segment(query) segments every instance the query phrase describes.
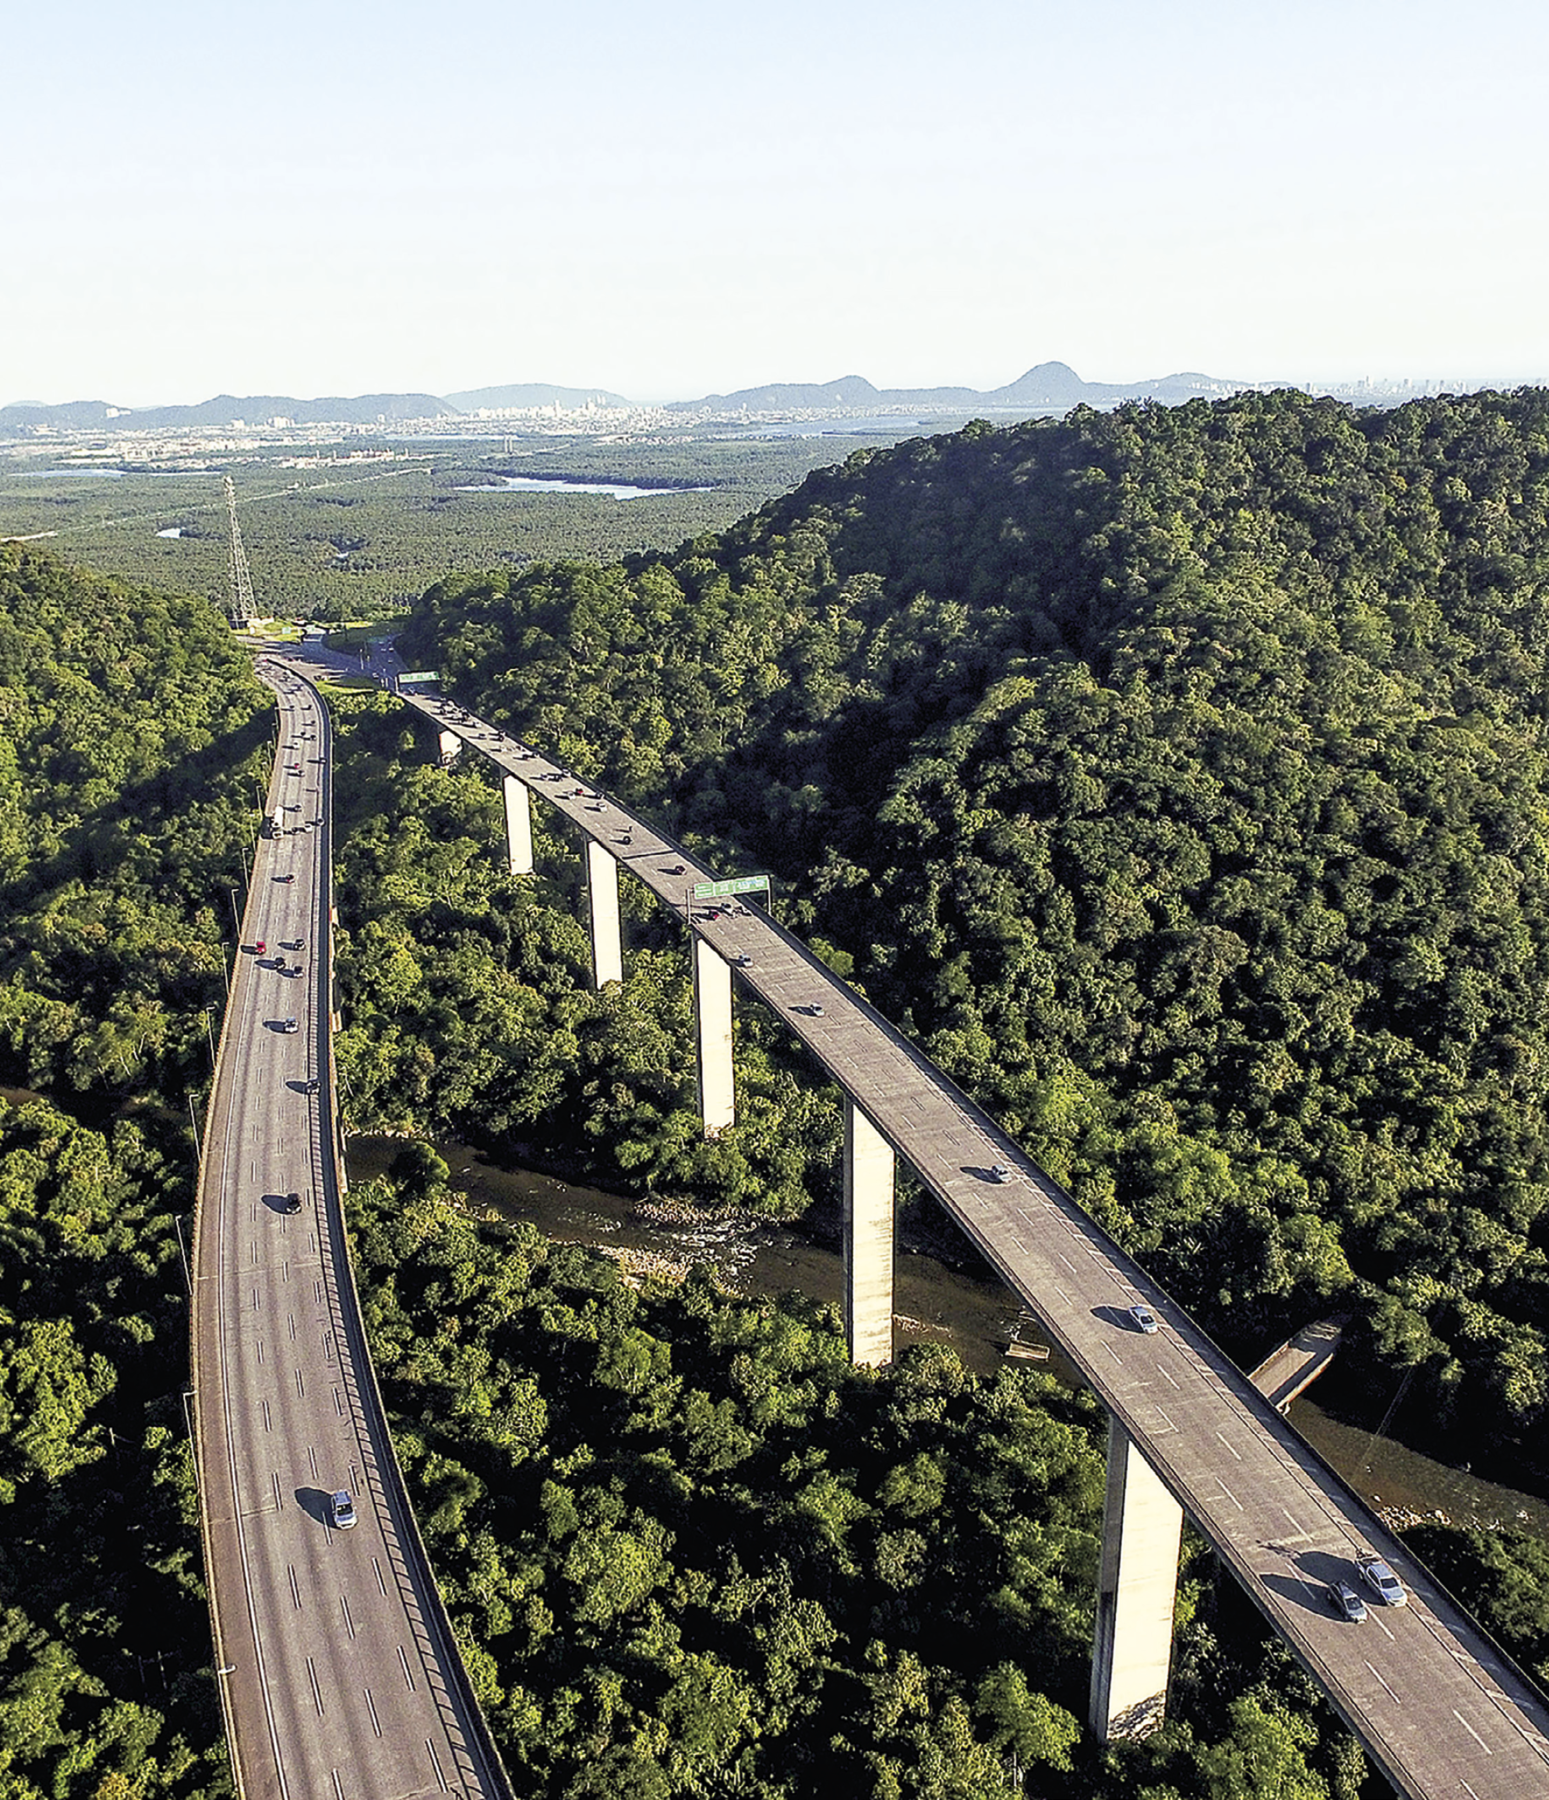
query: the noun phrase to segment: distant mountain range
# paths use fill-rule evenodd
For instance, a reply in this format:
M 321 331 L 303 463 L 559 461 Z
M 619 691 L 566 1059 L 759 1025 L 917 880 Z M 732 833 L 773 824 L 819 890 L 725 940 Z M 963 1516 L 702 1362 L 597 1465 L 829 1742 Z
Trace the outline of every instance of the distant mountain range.
M 369 424 L 456 416 L 460 408 L 431 395 L 398 393 L 304 400 L 285 396 L 219 396 L 198 404 L 126 409 L 98 401 L 79 401 L 56 406 L 24 403 L 0 407 L 0 432 L 43 426 L 59 429 L 149 429 L 153 428 L 251 426 L 284 419 L 297 424 Z
M 29 431 L 254 426 L 274 423 L 368 425 L 451 418 L 484 411 L 628 409 L 636 404 L 608 390 L 526 383 L 482 388 L 444 396 L 396 393 L 305 400 L 286 396 L 219 396 L 198 404 L 126 409 L 100 401 L 79 401 L 57 405 L 26 402 L 0 407 L 0 433 L 17 434 Z M 1168 403 L 1228 395 L 1253 384 L 1185 372 L 1133 383 L 1088 383 L 1062 362 L 1044 362 L 1005 386 L 986 391 L 965 387 L 879 389 L 863 377 L 849 376 L 827 383 L 779 383 L 666 404 L 666 410 L 685 413 L 753 413 L 890 408 L 951 411 L 1067 409 L 1081 403 L 1107 407 L 1125 400 L 1152 399 Z
M 860 410 L 878 406 L 953 409 L 983 407 L 991 409 L 1068 408 L 1078 404 L 1111 405 L 1124 400 L 1154 399 L 1170 403 L 1228 395 L 1253 384 L 1219 379 L 1196 373 L 1180 373 L 1133 383 L 1087 383 L 1063 362 L 1042 362 L 1013 382 L 992 390 L 952 387 L 879 389 L 861 376 L 848 376 L 826 384 L 776 384 L 668 404 L 670 410 L 765 411 L 842 408 Z

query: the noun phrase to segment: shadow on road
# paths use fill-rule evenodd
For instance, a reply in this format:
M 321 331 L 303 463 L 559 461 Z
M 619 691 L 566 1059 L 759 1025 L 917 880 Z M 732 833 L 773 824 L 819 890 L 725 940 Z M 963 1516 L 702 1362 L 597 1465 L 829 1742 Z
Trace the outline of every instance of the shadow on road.
M 1104 1305 L 1092 1309 L 1092 1316 L 1097 1319 L 1134 1335 L 1143 1335 L 1138 1324 L 1126 1309 L 1118 1306 Z
M 1280 1598 L 1306 1611 L 1322 1616 L 1331 1616 L 1334 1610 L 1325 1595 L 1323 1585 L 1310 1580 L 1300 1580 L 1294 1575 L 1267 1574 L 1259 1576 L 1260 1584 Z
M 326 1527 L 331 1525 L 331 1495 L 328 1491 L 307 1487 L 294 1489 L 294 1499 L 303 1511 L 316 1522 Z

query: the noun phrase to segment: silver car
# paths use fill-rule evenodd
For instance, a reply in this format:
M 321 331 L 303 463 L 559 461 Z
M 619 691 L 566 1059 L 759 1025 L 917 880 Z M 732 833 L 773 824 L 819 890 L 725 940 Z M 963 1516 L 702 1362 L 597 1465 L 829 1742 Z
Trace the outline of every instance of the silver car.
M 1363 1580 L 1383 1604 L 1393 1607 L 1402 1607 L 1408 1603 L 1407 1591 L 1386 1562 L 1374 1554 L 1366 1554 L 1356 1558 L 1356 1565 Z

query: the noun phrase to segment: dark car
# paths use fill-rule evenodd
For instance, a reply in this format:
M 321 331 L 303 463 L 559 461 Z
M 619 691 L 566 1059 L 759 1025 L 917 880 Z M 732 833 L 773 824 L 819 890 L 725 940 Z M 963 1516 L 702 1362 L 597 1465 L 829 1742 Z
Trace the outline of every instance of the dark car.
M 1366 1605 L 1355 1590 L 1345 1581 L 1337 1581 L 1328 1585 L 1326 1591 L 1327 1597 L 1333 1609 L 1340 1617 L 1349 1622 L 1364 1622 L 1368 1616 Z
M 283 1211 L 288 1214 L 299 1214 L 302 1204 L 299 1192 L 291 1191 L 285 1197 L 283 1205 Z

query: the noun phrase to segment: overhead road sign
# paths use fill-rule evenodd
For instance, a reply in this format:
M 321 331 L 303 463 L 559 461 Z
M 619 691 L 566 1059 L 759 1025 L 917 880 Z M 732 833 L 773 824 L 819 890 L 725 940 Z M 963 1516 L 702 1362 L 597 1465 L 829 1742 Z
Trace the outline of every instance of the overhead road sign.
M 766 875 L 755 876 L 694 884 L 692 891 L 693 899 L 716 898 L 761 891 L 768 897 L 771 891 L 770 877 Z

